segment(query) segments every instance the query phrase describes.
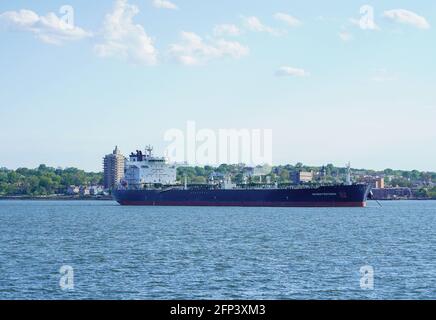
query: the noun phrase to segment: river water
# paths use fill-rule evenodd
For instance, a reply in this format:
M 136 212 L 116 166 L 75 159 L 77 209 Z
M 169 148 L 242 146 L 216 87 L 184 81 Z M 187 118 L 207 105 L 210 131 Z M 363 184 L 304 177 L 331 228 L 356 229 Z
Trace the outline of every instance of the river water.
M 0 201 L 0 299 L 436 299 L 436 201 L 414 201 L 382 202 L 382 207 L 370 201 L 367 208 L 233 208 L 193 207 L 123 207 L 111 201 Z

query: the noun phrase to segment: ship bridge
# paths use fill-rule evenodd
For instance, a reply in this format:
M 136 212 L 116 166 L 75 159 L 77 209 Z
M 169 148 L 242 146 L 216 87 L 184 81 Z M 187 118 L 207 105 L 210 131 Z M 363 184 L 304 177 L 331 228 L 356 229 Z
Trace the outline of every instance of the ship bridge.
M 169 164 L 168 159 L 164 157 L 157 157 L 153 156 L 151 147 L 147 147 L 144 152 L 137 150 L 131 153 L 128 160 L 125 163 L 125 173 L 124 178 L 128 185 L 133 185 L 156 184 L 156 183 L 163 184 L 176 184 L 176 174 L 177 166 Z

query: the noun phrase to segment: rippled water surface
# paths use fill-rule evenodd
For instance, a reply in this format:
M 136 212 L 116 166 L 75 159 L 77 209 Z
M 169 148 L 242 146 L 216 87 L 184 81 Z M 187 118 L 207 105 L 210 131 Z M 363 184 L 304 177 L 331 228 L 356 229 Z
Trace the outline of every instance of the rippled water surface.
M 0 201 L 0 299 L 234 299 L 347 299 L 436 299 L 436 201 L 383 202 L 381 207 L 372 201 L 367 208 L 260 208 L 122 207 L 110 201 Z M 59 269 L 62 265 L 72 266 L 74 273 L 74 290 L 61 290 Z M 374 290 L 362 290 L 360 286 L 360 267 L 370 265 L 374 270 Z

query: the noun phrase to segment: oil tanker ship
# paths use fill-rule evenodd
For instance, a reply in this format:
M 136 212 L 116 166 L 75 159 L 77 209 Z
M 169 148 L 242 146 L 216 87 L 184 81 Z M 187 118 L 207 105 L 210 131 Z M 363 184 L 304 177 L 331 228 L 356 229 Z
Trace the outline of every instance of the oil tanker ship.
M 152 155 L 152 148 L 147 148 L 145 153 L 139 150 L 131 154 L 125 162 L 125 174 L 123 179 L 112 192 L 114 198 L 120 205 L 172 206 L 230 206 L 271 207 L 365 207 L 370 190 L 370 186 L 363 184 L 351 184 L 349 176 L 346 184 L 310 186 L 298 186 L 280 187 L 276 184 L 252 185 L 245 184 L 237 185 L 231 182 L 229 177 L 203 185 L 187 185 L 186 178 L 183 185 L 176 183 L 176 174 L 177 166 L 171 164 L 163 157 L 156 157 Z

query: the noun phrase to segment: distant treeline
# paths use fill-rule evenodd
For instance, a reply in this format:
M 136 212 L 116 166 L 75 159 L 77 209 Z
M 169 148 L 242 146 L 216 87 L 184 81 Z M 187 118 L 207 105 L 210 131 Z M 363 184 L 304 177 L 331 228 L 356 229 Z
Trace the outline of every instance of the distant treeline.
M 343 182 L 347 172 L 347 168 L 343 167 L 336 167 L 331 164 L 324 166 L 308 166 L 298 162 L 296 165 L 290 165 L 273 166 L 267 175 L 272 182 L 276 181 L 280 183 L 289 183 L 293 174 L 302 171 L 324 172 L 323 179 L 329 182 Z M 352 175 L 369 176 L 383 176 L 387 185 L 405 187 L 412 187 L 415 182 L 419 181 L 436 183 L 436 172 L 422 172 L 415 170 L 410 171 L 400 170 L 386 169 L 382 171 L 378 171 L 365 169 L 352 169 Z M 219 173 L 232 176 L 235 182 L 241 183 L 243 180 L 244 165 L 231 165 L 223 164 L 218 167 L 207 166 L 183 167 L 179 167 L 177 173 L 178 179 L 181 180 L 186 175 L 190 183 L 204 183 L 212 173 Z
M 70 185 L 93 185 L 102 184 L 102 173 L 97 173 L 87 172 L 74 168 L 64 168 L 66 169 L 48 167 L 43 164 L 35 169 L 20 168 L 16 170 L 9 170 L 4 168 L 0 168 L 0 195 L 30 195 L 34 196 L 41 195 L 62 194 L 66 193 L 67 189 Z
M 103 184 L 103 174 L 83 171 L 75 168 L 52 168 L 43 164 L 35 169 L 20 168 L 16 170 L 9 170 L 5 168 L 0 168 L 0 195 L 27 195 L 36 196 L 41 195 L 64 194 L 70 185 L 82 186 L 99 185 Z M 421 172 L 416 170 L 410 171 L 386 169 L 382 171 L 378 171 L 363 169 L 352 169 L 353 175 L 384 176 L 386 186 L 413 187 L 417 185 L 425 185 L 417 191 L 421 197 L 436 197 L 436 188 L 430 186 L 436 182 L 436 172 Z M 263 178 L 263 182 L 267 179 L 272 182 L 285 183 L 291 183 L 293 174 L 302 171 L 312 171 L 316 173 L 323 172 L 322 180 L 326 182 L 339 183 L 344 181 L 347 171 L 346 167 L 336 167 L 331 164 L 324 166 L 309 166 L 298 163 L 294 165 L 282 165 L 268 168 Z M 177 179 L 182 182 L 186 176 L 189 183 L 199 184 L 206 183 L 211 175 L 231 175 L 234 182 L 243 183 L 247 168 L 243 165 L 231 165 L 223 164 L 217 167 L 207 166 L 179 167 L 177 171 Z M 260 177 L 250 177 L 248 182 L 259 182 Z M 319 175 L 316 179 L 320 179 Z

